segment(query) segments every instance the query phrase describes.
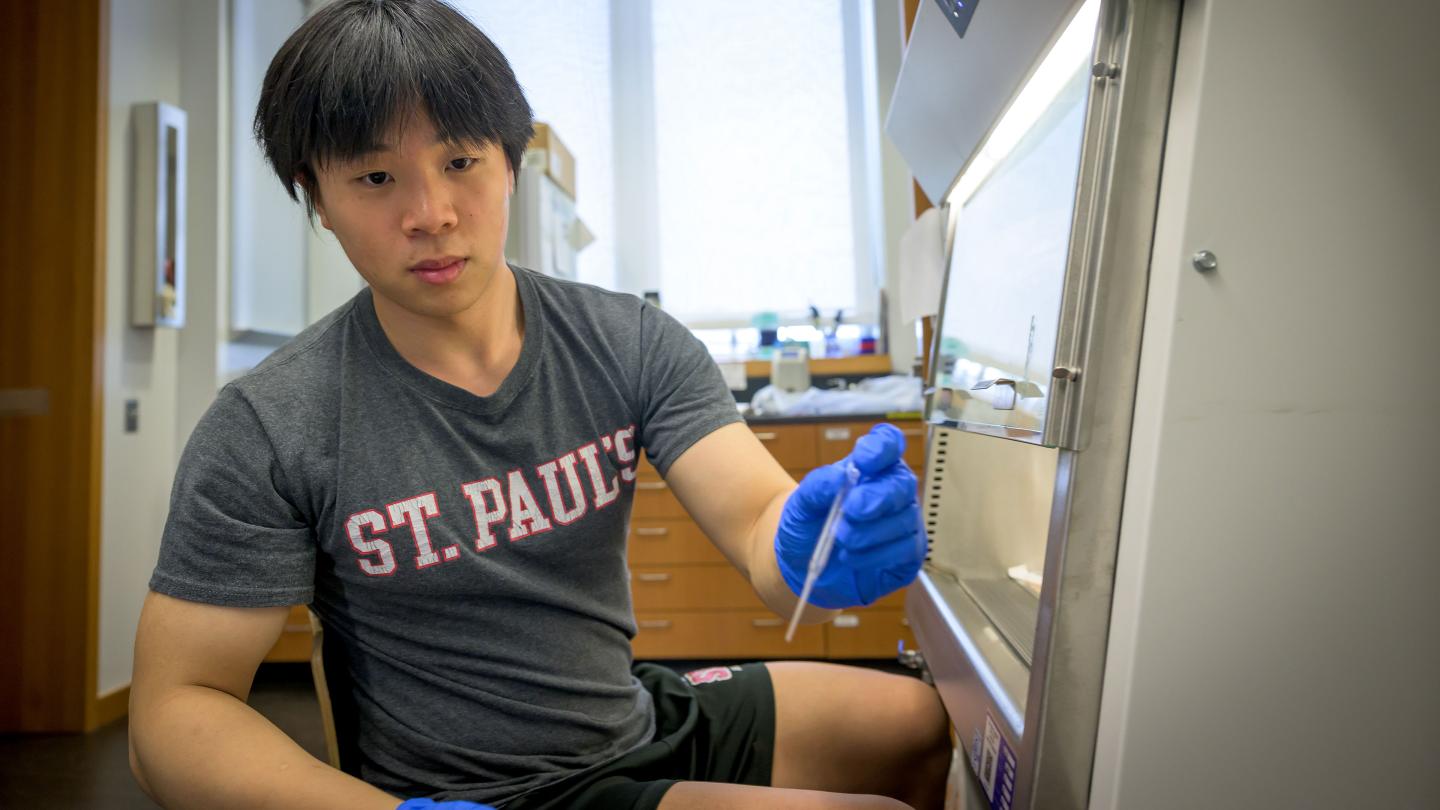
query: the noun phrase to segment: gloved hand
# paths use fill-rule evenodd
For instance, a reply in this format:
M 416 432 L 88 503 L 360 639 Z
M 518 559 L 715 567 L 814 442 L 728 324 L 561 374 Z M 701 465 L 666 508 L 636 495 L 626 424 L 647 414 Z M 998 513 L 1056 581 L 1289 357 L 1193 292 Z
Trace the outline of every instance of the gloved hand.
M 915 580 L 926 554 L 926 538 L 917 495 L 917 478 L 900 460 L 905 446 L 903 434 L 893 425 L 881 423 L 860 439 L 848 459 L 814 470 L 805 477 L 784 505 L 775 540 L 775 552 L 783 578 L 797 597 L 802 591 L 810 557 L 834 500 L 845 478 L 844 468 L 847 460 L 854 463 L 862 475 L 846 497 L 830 558 L 815 585 L 808 602 L 824 608 L 840 608 L 867 605 Z
M 429 810 L 436 808 L 443 810 L 495 810 L 491 806 L 467 801 L 456 801 L 436 802 L 427 798 L 416 798 L 407 800 L 398 806 L 396 810 Z

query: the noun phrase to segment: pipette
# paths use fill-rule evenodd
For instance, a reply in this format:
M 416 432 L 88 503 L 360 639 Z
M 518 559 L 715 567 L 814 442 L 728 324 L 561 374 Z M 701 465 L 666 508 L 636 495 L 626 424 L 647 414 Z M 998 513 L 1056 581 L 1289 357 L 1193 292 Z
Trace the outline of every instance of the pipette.
M 841 515 L 844 500 L 860 477 L 860 472 L 853 462 L 847 462 L 844 471 L 844 479 L 830 509 L 809 561 L 806 577 L 785 636 L 786 643 L 792 641 L 794 633 L 816 581 L 828 562 Z

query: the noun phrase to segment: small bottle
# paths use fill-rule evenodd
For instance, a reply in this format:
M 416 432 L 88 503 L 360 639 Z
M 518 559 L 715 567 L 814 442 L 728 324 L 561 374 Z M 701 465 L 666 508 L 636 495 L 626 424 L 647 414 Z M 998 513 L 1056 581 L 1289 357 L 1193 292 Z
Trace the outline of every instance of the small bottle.
M 876 353 L 876 339 L 872 327 L 866 326 L 863 331 L 859 343 L 858 353 L 862 355 L 870 355 Z

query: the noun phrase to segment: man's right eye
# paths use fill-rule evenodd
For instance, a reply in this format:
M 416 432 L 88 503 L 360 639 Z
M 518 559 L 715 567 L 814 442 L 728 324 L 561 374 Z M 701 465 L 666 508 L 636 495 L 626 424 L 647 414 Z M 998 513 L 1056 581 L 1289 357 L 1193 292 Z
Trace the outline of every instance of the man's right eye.
M 358 179 L 364 184 L 374 186 L 380 186 L 385 184 L 389 177 L 388 173 L 384 172 L 371 172 L 363 175 Z

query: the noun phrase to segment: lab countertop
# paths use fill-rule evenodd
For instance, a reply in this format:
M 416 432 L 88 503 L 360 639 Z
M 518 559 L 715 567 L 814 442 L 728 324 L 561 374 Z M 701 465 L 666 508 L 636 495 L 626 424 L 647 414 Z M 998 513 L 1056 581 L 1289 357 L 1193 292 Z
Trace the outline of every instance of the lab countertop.
M 857 414 L 813 415 L 787 416 L 773 415 L 758 415 L 750 413 L 748 409 L 741 412 L 747 423 L 753 425 L 767 425 L 882 421 L 907 421 L 919 420 L 922 415 L 918 412 L 901 412 Z

